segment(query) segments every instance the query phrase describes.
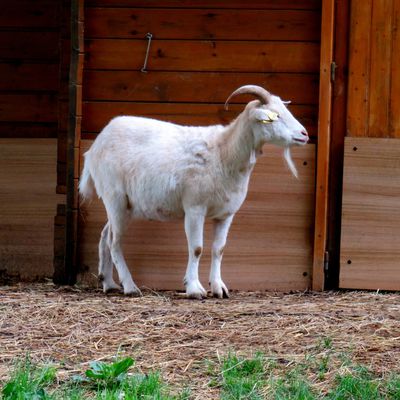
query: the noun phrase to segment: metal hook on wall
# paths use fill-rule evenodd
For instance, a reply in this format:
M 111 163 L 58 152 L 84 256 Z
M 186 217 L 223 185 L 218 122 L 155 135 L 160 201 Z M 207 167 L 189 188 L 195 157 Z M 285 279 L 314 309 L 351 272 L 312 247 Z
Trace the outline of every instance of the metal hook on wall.
M 145 37 L 148 41 L 146 53 L 143 66 L 141 70 L 142 73 L 147 73 L 147 69 L 146 71 L 148 59 L 151 43 L 152 37 L 154 36 L 150 33 L 147 33 Z

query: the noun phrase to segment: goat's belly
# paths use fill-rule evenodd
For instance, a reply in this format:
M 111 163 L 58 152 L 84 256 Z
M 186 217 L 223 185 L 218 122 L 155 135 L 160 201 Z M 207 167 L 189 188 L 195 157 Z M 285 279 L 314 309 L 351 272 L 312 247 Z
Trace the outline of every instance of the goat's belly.
M 149 202 L 146 204 L 141 204 L 135 203 L 132 209 L 132 218 L 135 219 L 157 221 L 166 221 L 180 219 L 184 218 L 184 212 L 182 207 L 177 204 L 159 203 L 153 203 Z

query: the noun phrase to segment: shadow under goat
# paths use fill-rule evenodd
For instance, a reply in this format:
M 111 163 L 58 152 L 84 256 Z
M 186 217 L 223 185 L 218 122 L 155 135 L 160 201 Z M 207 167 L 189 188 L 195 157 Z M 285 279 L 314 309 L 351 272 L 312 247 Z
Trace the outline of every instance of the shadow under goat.
M 121 240 L 128 224 L 132 219 L 161 220 L 184 219 L 184 226 L 188 244 L 188 263 L 184 281 L 187 297 L 201 299 L 208 295 L 199 280 L 198 270 L 203 244 L 203 231 L 205 218 L 213 219 L 214 231 L 211 267 L 209 278 L 212 294 L 218 298 L 229 297 L 229 292 L 221 277 L 221 263 L 228 232 L 235 214 L 239 210 L 247 195 L 249 180 L 258 156 L 262 154 L 262 147 L 266 142 L 284 147 L 284 157 L 292 173 L 297 177 L 297 172 L 290 154 L 290 147 L 294 145 L 305 145 L 309 139 L 306 129 L 295 119 L 281 99 L 258 86 L 247 85 L 239 88 L 230 95 L 225 105 L 235 95 L 250 94 L 258 99 L 248 103 L 244 110 L 233 122 L 226 126 L 218 125 L 202 127 L 183 126 L 147 118 L 124 116 L 113 118 L 99 135 L 85 155 L 85 161 L 79 187 L 83 199 L 90 199 L 96 190 L 106 209 L 108 220 L 103 229 L 99 244 L 99 277 L 102 281 L 104 292 L 121 289 L 113 280 L 113 263 L 116 268 L 125 295 L 140 295 L 140 291 L 132 278 L 122 252 Z

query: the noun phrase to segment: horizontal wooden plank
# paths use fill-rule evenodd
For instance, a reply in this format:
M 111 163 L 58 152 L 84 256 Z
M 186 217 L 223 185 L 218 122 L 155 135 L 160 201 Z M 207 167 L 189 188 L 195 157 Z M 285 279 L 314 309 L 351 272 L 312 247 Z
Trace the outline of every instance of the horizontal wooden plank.
M 9 122 L 15 121 L 18 122 L 57 122 L 57 94 L 4 94 L 0 93 L 0 121 Z
M 240 86 L 250 83 L 264 87 L 283 98 L 298 104 L 317 104 L 319 79 L 317 74 L 269 74 L 245 73 L 241 74 L 229 73 L 154 72 L 145 74 L 137 71 L 107 71 L 87 70 L 84 75 L 83 94 L 85 100 L 137 101 L 146 102 L 190 102 L 223 103 L 232 91 Z M 232 98 L 232 103 L 243 101 L 243 97 Z
M 57 134 L 58 126 L 56 122 L 45 123 L 21 122 L 0 122 L 0 138 L 57 138 Z
M 319 73 L 319 44 L 303 42 L 271 42 L 231 41 L 192 41 L 158 40 L 154 39 L 150 48 L 147 68 L 149 72 L 156 71 L 218 71 L 241 72 L 280 72 Z M 147 46 L 147 40 L 107 39 L 93 39 L 85 42 L 86 62 L 85 68 L 90 69 L 129 70 L 139 71 L 142 69 Z
M 137 0 L 85 0 L 85 7 L 133 7 L 140 7 L 157 8 L 161 7 L 170 8 L 202 8 L 253 9 L 321 9 L 321 0 L 255 0 L 251 2 L 247 2 L 242 0 L 231 0 L 228 2 L 225 0 L 206 0 L 201 2 L 201 4 L 192 0 Z
M 59 25 L 59 20 L 60 2 L 52 0 L 38 0 L 34 1 L 30 0 L 15 0 L 2 2 L 0 17 L 0 26 L 3 28 L 16 28 L 20 29 L 33 28 L 51 28 L 56 29 Z
M 295 162 L 299 169 L 300 179 L 297 180 L 291 176 L 282 159 L 282 149 L 271 146 L 264 146 L 264 155 L 258 161 L 251 180 L 248 197 L 234 220 L 225 249 L 222 271 L 225 282 L 231 289 L 254 290 L 304 290 L 310 286 L 312 258 L 312 242 L 314 197 L 315 145 L 308 145 L 301 148 L 295 148 L 293 152 Z M 128 265 L 132 267 L 132 274 L 138 285 L 161 289 L 183 289 L 182 280 L 186 266 L 187 248 L 182 221 L 175 222 L 135 222 L 125 236 L 124 250 Z M 100 232 L 105 221 L 105 214 L 103 206 L 98 200 L 81 205 L 80 233 L 79 264 L 88 270 L 80 279 L 93 282 L 93 276 L 97 276 L 98 253 L 97 249 Z M 205 288 L 208 280 L 212 231 L 211 225 L 206 223 L 204 253 L 201 261 L 200 276 Z M 83 141 L 81 151 L 85 152 L 91 142 Z
M 34 32 L 0 31 L 0 63 L 9 60 L 18 60 L 17 63 L 21 62 L 21 60 L 29 60 L 33 62 L 37 60 L 41 62 L 41 63 L 58 61 L 59 49 L 59 32 Z
M 400 165 L 399 161 L 400 147 L 400 139 L 348 138 L 345 141 L 344 176 L 342 220 L 341 254 L 340 287 L 345 288 L 393 290 L 400 290 L 400 275 L 399 270 L 400 248 L 399 244 L 400 230 L 400 211 L 399 207 L 400 191 Z
M 143 39 L 149 31 L 155 39 L 216 40 L 263 40 L 320 41 L 320 12 L 312 10 L 241 10 L 185 9 L 147 9 L 115 8 L 87 8 L 85 14 L 85 38 L 128 38 Z
M 59 84 L 58 80 L 59 76 L 59 65 L 55 63 L 53 64 L 22 64 L 8 63 L 10 64 L 0 63 L 0 77 L 6 77 L 6 79 L 0 79 L 0 90 L 7 91 L 57 91 Z
M 158 119 L 186 125 L 228 124 L 243 110 L 244 106 L 234 104 L 226 111 L 223 104 L 159 103 L 141 103 L 119 102 L 84 102 L 83 107 L 83 113 L 82 128 L 83 132 L 95 133 L 100 131 L 108 122 L 112 118 L 119 115 L 135 115 Z M 317 133 L 316 129 L 317 121 L 317 106 L 297 106 L 293 105 L 291 109 L 293 113 L 306 127 L 309 131 L 310 135 L 315 137 Z
M 0 139 L 0 267 L 9 275 L 17 276 L 25 280 L 33 280 L 53 276 L 53 226 L 57 203 L 60 198 L 55 194 L 56 174 L 56 139 Z

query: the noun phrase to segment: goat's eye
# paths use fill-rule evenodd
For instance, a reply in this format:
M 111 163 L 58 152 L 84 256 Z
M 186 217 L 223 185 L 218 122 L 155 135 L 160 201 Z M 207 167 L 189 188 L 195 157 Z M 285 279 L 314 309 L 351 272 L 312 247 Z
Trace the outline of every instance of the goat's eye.
M 274 121 L 278 120 L 279 116 L 279 114 L 275 112 L 268 110 L 266 111 L 268 118 L 268 120 L 273 121 Z

